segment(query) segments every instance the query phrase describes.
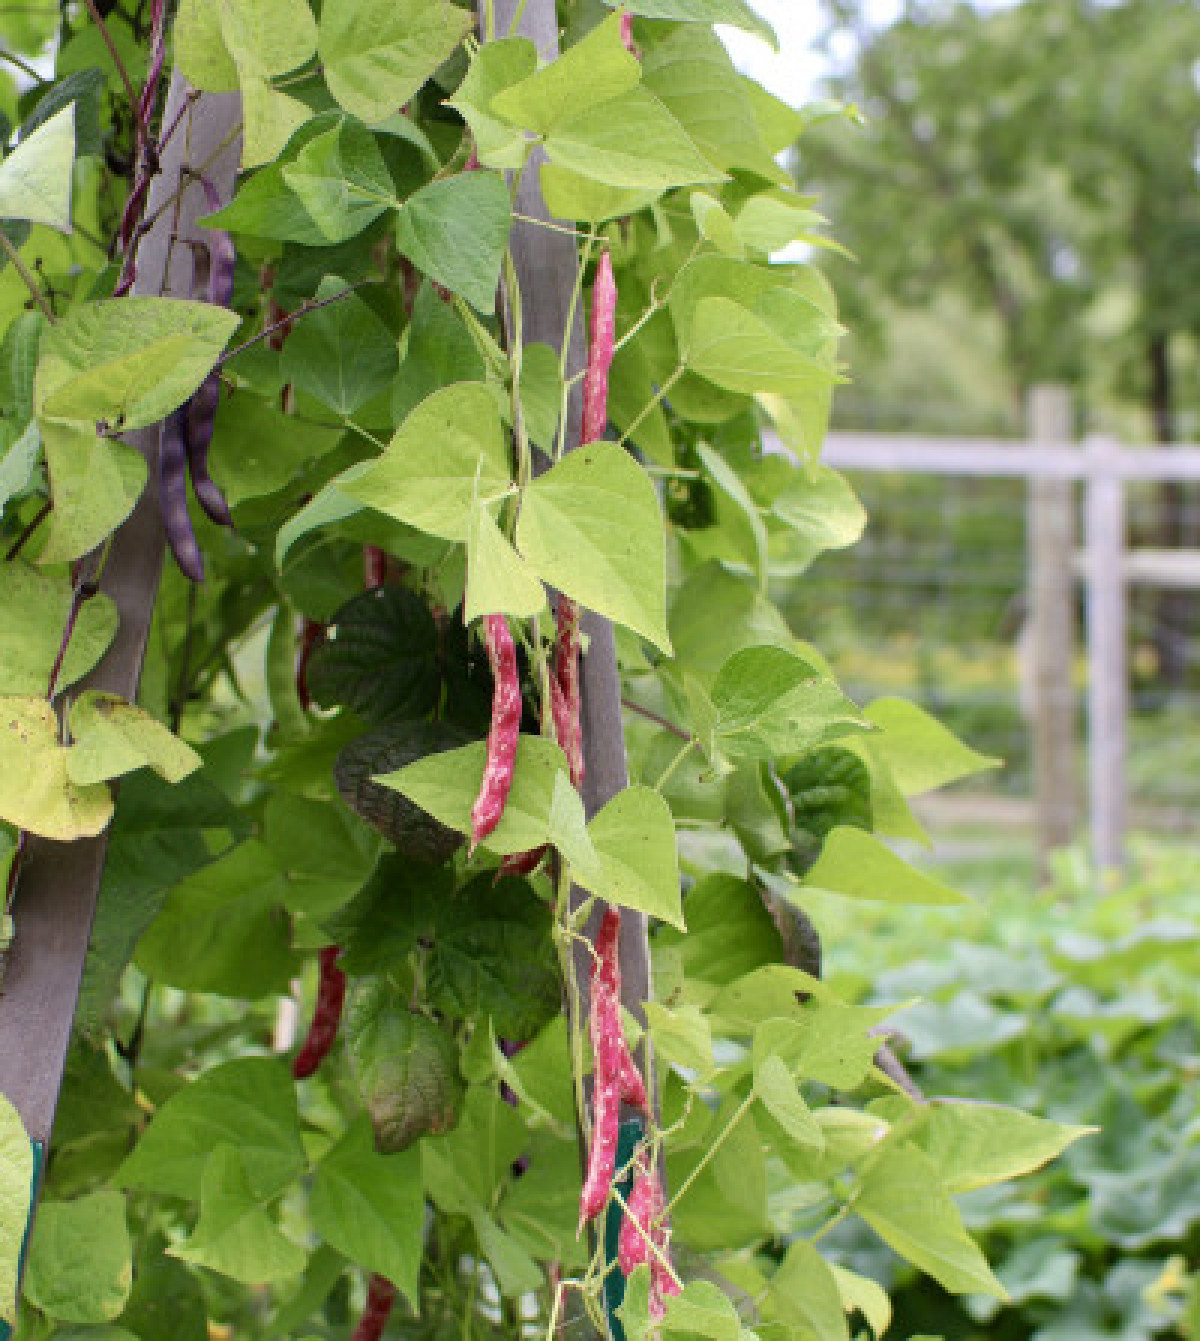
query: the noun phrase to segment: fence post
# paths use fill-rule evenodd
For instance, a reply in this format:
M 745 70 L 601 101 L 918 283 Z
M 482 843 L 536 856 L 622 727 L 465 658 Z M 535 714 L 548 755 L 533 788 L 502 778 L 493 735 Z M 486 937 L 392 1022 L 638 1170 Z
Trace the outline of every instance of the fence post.
M 1033 774 L 1038 864 L 1042 880 L 1047 877 L 1049 854 L 1072 841 L 1077 818 L 1076 787 L 1075 697 L 1072 676 L 1075 620 L 1073 563 L 1074 529 L 1070 480 L 1033 478 L 1028 486 L 1028 580 L 1030 603 Z M 1034 386 L 1028 398 L 1028 434 L 1034 443 L 1061 445 L 1072 438 L 1070 393 L 1063 386 Z
M 1087 441 L 1086 548 L 1090 810 L 1092 849 L 1098 870 L 1119 869 L 1123 864 L 1127 804 L 1126 791 L 1126 742 L 1128 698 L 1126 611 L 1124 482 L 1116 468 L 1120 448 L 1109 439 L 1094 437 Z

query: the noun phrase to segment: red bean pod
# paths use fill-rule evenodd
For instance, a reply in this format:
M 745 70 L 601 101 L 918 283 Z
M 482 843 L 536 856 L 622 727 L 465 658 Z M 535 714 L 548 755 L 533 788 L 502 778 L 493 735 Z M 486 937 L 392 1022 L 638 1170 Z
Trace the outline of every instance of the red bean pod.
M 505 616 L 492 614 L 484 617 L 485 643 L 493 677 L 493 693 L 491 722 L 487 742 L 486 762 L 480 789 L 472 809 L 471 850 L 499 825 L 511 787 L 519 738 L 522 703 L 515 647 Z
M 307 668 L 312 654 L 325 631 L 326 625 L 305 616 L 302 623 L 300 642 L 295 671 L 295 681 L 297 696 L 302 708 L 308 710 L 312 704 L 307 684 Z
M 372 1274 L 369 1280 L 366 1307 L 349 1341 L 379 1341 L 383 1334 L 396 1297 L 396 1290 L 389 1280 L 379 1274 Z
M 588 1165 L 581 1196 L 580 1226 L 600 1214 L 607 1203 L 614 1174 L 620 1115 L 622 1060 L 625 1045 L 621 1029 L 618 943 L 620 924 L 620 911 L 610 906 L 605 912 L 593 945 L 595 957 L 591 971 L 589 1030 L 593 1053 L 592 1126 Z
M 314 1074 L 336 1041 L 346 992 L 346 974 L 336 965 L 341 947 L 332 945 L 321 950 L 319 958 L 319 979 L 314 1016 L 304 1043 L 293 1061 L 292 1071 L 295 1079 L 305 1079 Z
M 379 547 L 367 544 L 363 546 L 364 580 L 365 589 L 372 590 L 384 585 L 387 577 L 387 553 Z
M 159 505 L 167 541 L 181 571 L 194 582 L 202 582 L 204 576 L 203 559 L 194 531 L 188 509 L 187 486 L 186 407 L 181 407 L 164 420 L 160 429 L 157 464 Z
M 587 443 L 602 439 L 607 421 L 608 379 L 615 348 L 615 319 L 617 292 L 610 255 L 606 250 L 599 258 L 593 290 L 588 359 L 584 377 L 583 400 L 582 442 Z
M 543 845 L 537 848 L 504 856 L 501 861 L 499 869 L 500 876 L 515 877 L 525 877 L 535 872 L 549 854 L 549 845 Z

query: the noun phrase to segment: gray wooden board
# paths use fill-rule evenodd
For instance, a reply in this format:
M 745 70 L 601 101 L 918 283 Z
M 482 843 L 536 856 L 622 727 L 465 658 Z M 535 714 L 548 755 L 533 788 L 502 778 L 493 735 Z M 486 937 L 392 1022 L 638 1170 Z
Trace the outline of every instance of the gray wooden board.
M 572 296 L 579 276 L 575 236 L 528 220 L 552 221 L 542 196 L 537 169 L 544 156 L 539 148 L 532 153 L 516 189 L 516 210 L 523 218 L 515 220 L 509 244 L 521 297 L 522 336 L 526 342 L 541 342 L 560 350 L 570 320 L 570 340 L 566 371 L 569 378 L 581 373 L 586 359 L 582 296 L 572 312 Z M 585 759 L 583 798 L 590 817 L 627 786 L 628 777 L 614 631 L 609 621 L 587 610 L 582 621 L 587 648 L 581 667 L 581 712 Z M 543 60 L 553 60 L 559 49 L 555 0 L 493 0 L 497 36 L 522 35 L 534 41 Z M 650 963 L 646 916 L 625 910 L 622 915 L 620 950 L 623 1004 L 644 1023 L 643 1004 L 650 997 Z M 588 945 L 577 941 L 574 950 L 576 998 L 567 1004 L 577 1021 L 587 1018 L 592 954 Z M 567 451 L 579 446 L 582 416 L 582 380 L 573 383 L 568 402 Z M 584 931 L 589 940 L 594 937 L 603 909 L 595 908 Z M 572 892 L 572 907 L 579 907 L 589 896 L 577 887 Z M 643 1054 L 649 1092 L 653 1094 L 651 1058 Z M 486 21 L 488 0 L 478 0 L 481 27 Z M 620 1335 L 619 1323 L 610 1315 L 609 1326 L 614 1339 Z M 585 1330 L 585 1320 L 580 1316 L 570 1318 L 571 1327 Z
M 523 218 L 515 221 L 509 243 L 522 300 L 522 331 L 525 342 L 541 342 L 559 350 L 570 317 L 571 335 L 566 371 L 569 378 L 581 373 L 586 356 L 582 299 L 570 310 L 578 271 L 576 237 L 562 229 L 563 221 L 552 221 L 542 196 L 537 169 L 543 157 L 539 148 L 531 156 L 518 185 L 516 209 Z M 588 611 L 583 624 L 588 649 L 582 664 L 582 717 L 585 753 L 584 803 L 591 816 L 627 785 L 628 779 L 614 635 L 610 622 Z M 533 40 L 544 60 L 552 59 L 558 52 L 558 28 L 554 0 L 497 0 L 494 6 L 497 35 L 523 35 Z M 650 989 L 646 918 L 626 911 L 622 918 L 621 953 L 624 1003 L 639 1018 Z M 569 397 L 566 442 L 568 450 L 578 447 L 582 415 L 582 381 L 575 381 Z M 576 948 L 576 974 L 580 988 L 579 1010 L 586 1012 L 591 952 L 584 944 Z M 587 927 L 589 936 L 595 932 L 601 912 L 597 909 Z M 555 222 L 561 227 L 551 229 L 528 220 Z M 481 0 L 478 7 L 482 22 L 488 5 Z M 576 890 L 576 903 L 585 896 Z
M 16 1107 L 30 1135 L 39 1142 L 49 1140 L 107 847 L 107 835 L 66 844 L 32 838 L 26 851 L 14 905 L 15 937 L 9 956 L 0 1003 L 0 1090 Z M 204 239 L 194 220 L 208 210 L 201 188 L 182 169 L 202 166 L 223 201 L 230 199 L 240 153 L 240 100 L 236 94 L 203 95 L 194 102 L 163 154 L 162 172 L 151 185 L 146 218 L 165 208 L 141 244 L 135 294 L 191 296 L 192 250 L 175 239 Z M 99 585 L 118 607 L 120 625 L 112 647 L 79 688 L 95 687 L 135 698 L 156 597 L 165 545 L 152 482 L 114 539 Z M 158 429 L 146 429 L 130 435 L 130 442 L 147 456 L 153 481 Z M 163 124 L 168 124 L 189 93 L 178 74 L 171 83 Z
M 1200 482 L 1200 446 L 1182 446 L 1168 448 L 1121 446 L 1106 454 L 1103 460 L 1092 459 L 1071 442 L 1032 443 L 1014 440 L 977 438 L 937 438 L 898 434 L 830 433 L 822 449 L 821 460 L 841 470 L 931 473 L 963 476 L 1061 479 L 1088 479 L 1100 473 L 1128 480 Z M 773 431 L 763 434 L 764 451 L 790 454 Z

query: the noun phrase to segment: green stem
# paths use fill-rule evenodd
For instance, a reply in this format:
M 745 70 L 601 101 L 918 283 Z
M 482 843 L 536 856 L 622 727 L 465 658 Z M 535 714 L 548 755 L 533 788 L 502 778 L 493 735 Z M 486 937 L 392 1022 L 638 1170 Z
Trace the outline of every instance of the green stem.
M 638 1222 L 634 1221 L 635 1226 L 647 1247 L 676 1284 L 682 1290 L 683 1284 L 669 1259 L 661 1249 L 650 1237 Z M 620 1206 L 625 1219 L 630 1219 L 628 1205 L 618 1189 L 614 1186 L 611 1194 Z
M 373 444 L 377 448 L 382 452 L 386 449 L 386 445 L 373 434 L 363 427 L 348 417 L 344 419 L 344 426 Z
M 672 1198 L 667 1208 L 667 1213 L 671 1212 L 694 1183 L 700 1176 L 753 1104 L 756 1098 L 755 1092 L 752 1088 L 719 1136 L 710 1145 L 699 1163 Z
M 1 228 L 0 230 L 0 248 L 11 262 L 39 308 L 52 324 L 57 320 L 40 286 L 21 258 L 17 249 Z
M 510 328 L 507 341 L 510 364 L 510 390 L 517 461 L 517 485 L 519 491 L 523 491 L 532 477 L 532 456 L 520 400 L 520 384 L 523 361 L 523 320 L 519 282 L 511 252 L 505 254 L 505 285 Z
M 680 364 L 660 386 L 656 393 L 628 427 L 620 439 L 618 445 L 624 446 L 641 424 L 666 397 L 685 371 L 685 366 Z
M 28 63 L 11 51 L 0 51 L 0 59 L 6 60 L 23 73 L 38 84 L 43 86 L 52 81 L 46 79 L 42 76 Z
M 531 225 L 578 238 L 586 238 L 590 236 L 582 231 L 563 224 L 558 223 L 551 220 L 541 219 L 514 211 L 512 217 L 517 220 Z
M 575 378 L 569 382 L 566 375 L 576 310 L 581 298 L 583 278 L 595 240 L 595 234 L 589 231 L 585 240 L 577 268 L 564 326 L 564 336 L 559 358 L 559 373 L 563 388 L 561 397 L 559 430 L 555 450 L 555 459 L 560 460 L 564 452 L 569 416 L 569 392 Z M 586 362 L 587 352 L 585 346 L 584 356 Z
M 661 793 L 664 787 L 693 749 L 697 746 L 698 742 L 695 738 L 689 738 L 666 767 L 655 784 L 654 790 Z
M 809 1240 L 810 1244 L 815 1244 L 845 1219 L 850 1213 L 849 1205 L 843 1205 Z
M 93 20 L 98 28 L 124 86 L 130 105 L 131 113 L 136 119 L 138 114 L 139 100 L 129 75 L 106 25 L 95 4 L 95 0 L 84 0 Z

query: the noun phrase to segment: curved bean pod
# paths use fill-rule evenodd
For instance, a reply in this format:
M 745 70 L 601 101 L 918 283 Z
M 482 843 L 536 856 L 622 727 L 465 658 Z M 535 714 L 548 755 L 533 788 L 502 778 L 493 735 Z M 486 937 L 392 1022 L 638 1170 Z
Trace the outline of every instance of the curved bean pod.
M 608 379 L 615 348 L 615 318 L 617 292 L 610 254 L 606 251 L 599 257 L 593 290 L 588 359 L 584 377 L 583 398 L 582 443 L 587 443 L 602 439 L 607 422 Z
M 515 647 L 505 616 L 488 614 L 484 619 L 485 644 L 493 676 L 493 693 L 491 723 L 487 740 L 486 762 L 480 789 L 472 809 L 471 851 L 484 838 L 494 831 L 501 819 L 512 783 L 519 733 L 522 705 Z
M 157 466 L 160 510 L 168 544 L 181 571 L 192 581 L 202 582 L 204 575 L 203 559 L 188 512 L 187 487 L 187 452 L 185 407 L 181 407 L 164 420 L 160 430 Z
M 208 458 L 220 397 L 220 374 L 215 368 L 191 399 L 187 411 L 187 452 L 189 471 L 197 498 L 207 515 L 217 524 L 232 527 L 233 522 L 228 503 L 208 471 Z M 231 236 L 222 230 L 212 230 L 207 246 L 208 258 L 207 302 L 228 308 L 232 297 L 236 254 Z M 203 175 L 200 180 L 210 210 L 219 209 L 220 201 L 213 183 Z
M 315 1012 L 306 1038 L 293 1062 L 292 1071 L 295 1079 L 305 1079 L 314 1074 L 331 1049 L 337 1037 L 346 993 L 346 974 L 336 965 L 341 947 L 334 945 L 321 949 L 319 960 L 319 979 Z

